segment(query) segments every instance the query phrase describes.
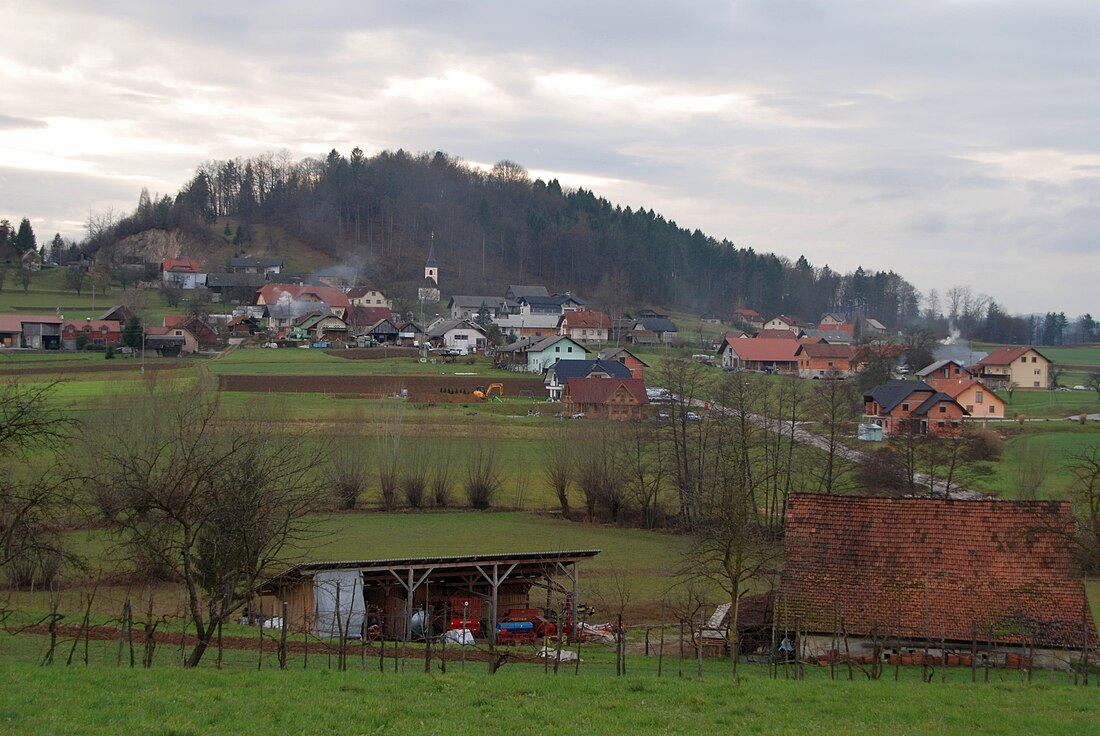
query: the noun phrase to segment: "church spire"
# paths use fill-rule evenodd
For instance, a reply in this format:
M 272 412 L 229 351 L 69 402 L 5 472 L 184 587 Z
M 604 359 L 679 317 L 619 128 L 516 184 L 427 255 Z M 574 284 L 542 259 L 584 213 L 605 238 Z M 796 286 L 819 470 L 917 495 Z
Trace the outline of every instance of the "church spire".
M 424 286 L 427 288 L 438 288 L 438 269 L 434 251 L 434 230 L 431 235 L 431 243 L 428 258 L 425 265 L 424 274 Z

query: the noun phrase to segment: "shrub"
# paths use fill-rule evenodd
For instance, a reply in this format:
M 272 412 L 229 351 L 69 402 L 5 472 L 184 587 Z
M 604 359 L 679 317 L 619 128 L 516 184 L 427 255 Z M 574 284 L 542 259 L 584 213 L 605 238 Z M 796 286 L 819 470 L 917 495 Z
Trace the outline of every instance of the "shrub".
M 982 428 L 976 428 L 967 433 L 966 440 L 967 445 L 966 449 L 968 459 L 976 461 L 996 460 L 1002 455 L 1004 442 L 1000 434 L 994 430 Z
M 402 489 L 408 504 L 411 508 L 418 509 L 425 505 L 427 482 L 421 465 L 417 465 L 407 474 L 402 479 Z
M 502 482 L 500 465 L 492 445 L 479 443 L 473 453 L 469 458 L 466 469 L 465 489 L 469 505 L 474 508 L 484 510 L 490 507 L 494 497 L 500 488 Z

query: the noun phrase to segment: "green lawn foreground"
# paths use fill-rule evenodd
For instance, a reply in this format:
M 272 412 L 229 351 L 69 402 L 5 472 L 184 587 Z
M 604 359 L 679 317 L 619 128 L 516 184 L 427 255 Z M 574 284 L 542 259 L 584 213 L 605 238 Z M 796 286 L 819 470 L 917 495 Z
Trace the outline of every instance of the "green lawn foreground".
M 542 669 L 509 667 L 490 677 L 479 666 L 463 672 L 384 674 L 376 672 L 297 671 L 137 670 L 97 667 L 47 668 L 0 662 L 0 676 L 9 686 L 0 689 L 0 731 L 9 734 L 157 734 L 181 736 L 204 734 L 456 734 L 689 734 L 714 733 L 793 734 L 1045 734 L 1094 733 L 1100 718 L 1100 699 L 1094 689 L 1019 683 L 924 685 L 916 682 L 741 679 L 713 675 L 699 680 L 635 675 L 621 678 L 542 674 Z

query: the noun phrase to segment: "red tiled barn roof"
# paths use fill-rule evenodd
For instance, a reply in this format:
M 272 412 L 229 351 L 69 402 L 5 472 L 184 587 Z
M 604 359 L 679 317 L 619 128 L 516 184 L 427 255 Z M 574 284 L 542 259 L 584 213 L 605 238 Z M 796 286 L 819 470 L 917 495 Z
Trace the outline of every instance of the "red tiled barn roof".
M 1086 624 L 1091 642 L 1098 642 L 1092 616 L 1087 614 L 1087 602 L 1070 535 L 1074 526 L 1069 502 L 1023 502 L 877 498 L 791 494 L 785 538 L 785 565 L 781 587 L 792 622 L 798 616 L 809 632 L 833 632 L 838 614 L 850 634 L 971 641 L 975 627 L 979 641 L 1022 642 L 1031 634 L 1038 646 L 1082 646 Z

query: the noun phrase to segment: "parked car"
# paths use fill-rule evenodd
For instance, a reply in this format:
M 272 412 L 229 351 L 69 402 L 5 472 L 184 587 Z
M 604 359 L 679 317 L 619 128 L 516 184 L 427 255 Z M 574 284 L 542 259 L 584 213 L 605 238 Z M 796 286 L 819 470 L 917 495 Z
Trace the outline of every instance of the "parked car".
M 1087 386 L 1081 385 L 1075 385 L 1074 387 L 1073 385 L 1073 390 L 1083 391 L 1088 390 L 1089 390 Z
M 686 417 L 688 421 L 701 421 L 702 417 L 696 413 L 691 411 L 687 411 Z

